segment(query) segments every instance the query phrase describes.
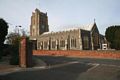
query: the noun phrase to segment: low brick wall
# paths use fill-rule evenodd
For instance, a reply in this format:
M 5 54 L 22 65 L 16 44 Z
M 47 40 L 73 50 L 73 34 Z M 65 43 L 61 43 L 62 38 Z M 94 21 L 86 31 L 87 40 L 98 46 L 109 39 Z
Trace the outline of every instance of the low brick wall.
M 33 50 L 33 55 L 40 55 L 44 56 L 42 55 L 46 56 L 44 55 L 55 56 L 65 56 L 76 57 L 89 58 L 102 58 L 115 59 L 120 59 L 120 51 L 76 51 L 72 50 L 64 51 L 60 50 L 54 51 L 56 50 L 49 50 L 51 51 L 47 50 Z

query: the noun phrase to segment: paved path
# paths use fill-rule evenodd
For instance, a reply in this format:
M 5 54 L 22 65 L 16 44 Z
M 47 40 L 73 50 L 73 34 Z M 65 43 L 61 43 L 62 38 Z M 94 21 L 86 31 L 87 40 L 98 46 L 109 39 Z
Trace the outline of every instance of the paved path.
M 57 57 L 51 56 L 35 56 L 35 57 L 44 61 L 44 63 L 45 61 L 47 65 L 52 65 L 64 63 L 66 62 L 77 61 L 85 63 L 96 63 L 109 65 L 113 65 L 120 66 L 120 59 L 101 59 L 87 58 L 77 58 L 69 57 L 55 56 Z
M 120 80 L 120 60 L 110 60 L 106 59 L 102 60 L 98 59 L 91 59 L 71 58 L 59 57 L 55 57 L 45 56 L 47 57 L 41 56 L 37 57 L 38 59 L 42 59 L 47 64 L 46 67 L 40 68 L 37 66 L 36 68 L 32 68 L 26 69 L 16 72 L 10 73 L 12 74 L 2 75 L 0 76 L 0 80 Z
M 0 64 L 0 75 L 5 75 L 3 74 L 14 72 L 19 69 L 19 66 L 11 65 L 9 63 L 10 56 L 5 56 L 1 59 Z

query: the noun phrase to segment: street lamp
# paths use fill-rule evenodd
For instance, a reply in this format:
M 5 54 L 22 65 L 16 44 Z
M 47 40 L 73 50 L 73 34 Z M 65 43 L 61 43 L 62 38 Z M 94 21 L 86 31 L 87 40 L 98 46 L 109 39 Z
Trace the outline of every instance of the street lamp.
M 17 29 L 18 27 L 18 32 L 16 33 L 21 34 L 19 32 L 19 28 L 23 27 L 20 25 L 16 26 Z

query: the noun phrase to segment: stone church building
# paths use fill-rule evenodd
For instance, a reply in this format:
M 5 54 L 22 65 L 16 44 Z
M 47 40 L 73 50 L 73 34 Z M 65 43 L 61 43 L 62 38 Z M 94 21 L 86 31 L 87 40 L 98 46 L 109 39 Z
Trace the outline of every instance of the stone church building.
M 104 36 L 102 36 L 99 32 L 99 31 L 95 22 L 89 25 L 84 26 L 80 26 L 76 28 L 73 26 L 74 28 L 62 31 L 54 32 L 49 32 L 48 18 L 47 13 L 44 13 L 37 9 L 36 8 L 35 12 L 33 12 L 31 17 L 30 34 L 30 40 L 32 40 L 34 44 L 34 47 L 39 50 L 95 50 L 100 49 L 102 44 L 105 43 L 105 39 Z

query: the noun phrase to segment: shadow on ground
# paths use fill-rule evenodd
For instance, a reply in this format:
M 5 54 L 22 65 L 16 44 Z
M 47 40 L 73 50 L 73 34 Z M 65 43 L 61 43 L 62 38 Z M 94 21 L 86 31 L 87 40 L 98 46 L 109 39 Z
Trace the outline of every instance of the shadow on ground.
M 81 63 L 76 63 L 63 66 L 52 68 L 43 69 L 39 69 L 25 70 L 20 72 L 16 72 L 9 74 L 1 76 L 0 75 L 0 80 L 120 80 L 120 67 L 114 66 L 109 66 L 109 65 L 118 63 L 119 65 L 118 61 L 120 60 L 117 61 L 113 60 L 107 60 L 91 59 L 85 59 L 75 58 L 63 57 L 43 56 L 33 56 L 38 59 L 42 60 L 42 63 L 45 63 L 47 67 L 48 66 L 54 66 L 54 65 L 66 63 L 75 61 L 79 61 Z M 95 65 L 89 64 L 87 63 L 97 63 L 95 62 L 100 63 L 104 63 L 108 65 L 104 65 L 100 64 L 99 66 L 95 67 Z M 111 62 L 112 61 L 114 62 Z M 117 63 L 114 63 L 115 62 Z
M 65 63 L 73 61 L 78 61 L 83 63 L 87 63 L 85 64 L 90 63 L 96 63 L 100 64 L 113 65 L 120 66 L 120 59 L 102 59 L 88 58 L 80 58 L 70 57 L 56 56 L 34 56 L 34 58 L 38 59 L 36 60 L 43 60 L 41 61 L 45 62 L 46 65 L 53 65 Z M 40 61 L 38 61 L 38 62 L 39 62 Z
M 60 56 L 34 56 L 34 58 L 36 58 L 39 63 L 38 59 L 39 60 L 42 60 L 47 66 L 61 64 L 66 63 L 74 61 L 78 61 L 74 58 L 72 58 Z M 37 64 L 37 63 L 36 62 L 36 64 Z
M 78 76 L 79 75 L 84 72 L 86 72 L 89 68 L 93 67 L 92 66 L 84 64 L 80 64 L 76 63 L 77 64 L 65 66 L 56 68 L 48 69 L 40 70 L 26 71 L 18 72 L 2 76 L 1 75 L 1 80 L 76 80 L 76 79 Z

